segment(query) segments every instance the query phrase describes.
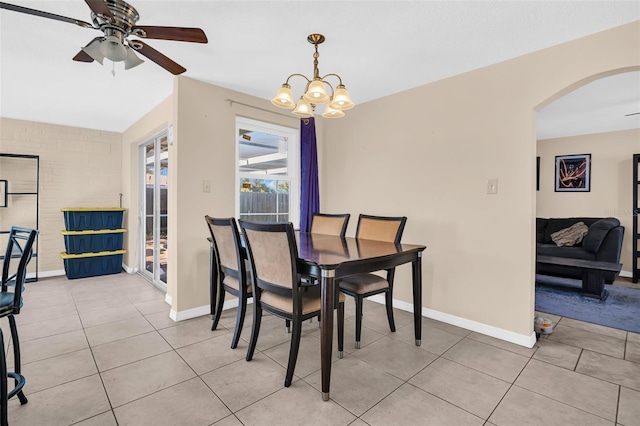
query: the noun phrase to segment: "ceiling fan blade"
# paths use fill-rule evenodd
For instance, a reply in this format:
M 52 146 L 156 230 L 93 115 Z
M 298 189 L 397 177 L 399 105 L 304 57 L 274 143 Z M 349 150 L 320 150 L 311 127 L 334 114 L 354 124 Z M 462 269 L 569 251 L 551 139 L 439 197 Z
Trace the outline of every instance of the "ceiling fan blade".
M 627 114 L 624 116 L 628 116 L 639 115 L 640 113 L 640 112 L 636 112 L 634 113 Z
M 133 34 L 141 38 L 170 40 L 190 42 L 201 43 L 207 43 L 208 41 L 206 36 L 203 30 L 199 28 L 173 27 L 161 26 L 135 26 L 133 29 Z
M 94 43 L 102 41 L 102 37 L 96 37 L 88 43 L 85 47 L 76 54 L 73 58 L 74 61 L 85 62 L 89 63 L 94 61 L 94 58 L 88 54 L 85 50 Z
M 183 74 L 186 70 L 186 69 L 158 51 L 140 41 L 141 40 L 135 40 L 135 43 L 130 43 L 130 45 L 136 45 L 136 50 L 149 59 L 164 68 L 168 71 L 175 75 Z
M 94 61 L 94 59 L 86 53 L 84 51 L 80 50 L 73 58 L 74 61 L 82 62 L 86 62 L 89 63 Z
M 85 0 L 85 1 L 92 11 L 96 14 L 102 15 L 110 18 L 114 18 L 114 17 L 110 9 L 109 9 L 105 0 Z
M 0 9 L 4 9 L 13 11 L 37 16 L 51 19 L 74 24 L 83 27 L 90 28 L 94 28 L 92 24 L 72 18 L 67 17 L 55 14 L 33 9 L 28 8 L 11 4 L 0 2 Z

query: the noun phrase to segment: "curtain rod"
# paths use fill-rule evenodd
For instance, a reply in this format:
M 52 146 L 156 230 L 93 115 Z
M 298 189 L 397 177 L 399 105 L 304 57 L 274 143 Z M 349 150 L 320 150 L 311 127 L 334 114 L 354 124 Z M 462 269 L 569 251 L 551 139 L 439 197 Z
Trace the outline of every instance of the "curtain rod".
M 229 103 L 230 108 L 234 103 L 255 109 L 270 113 L 275 114 L 292 119 L 294 119 L 298 120 L 298 118 L 297 117 L 293 117 L 290 115 L 285 114 L 273 111 L 267 109 L 244 103 L 240 102 L 230 99 L 226 99 L 227 103 L 228 101 Z

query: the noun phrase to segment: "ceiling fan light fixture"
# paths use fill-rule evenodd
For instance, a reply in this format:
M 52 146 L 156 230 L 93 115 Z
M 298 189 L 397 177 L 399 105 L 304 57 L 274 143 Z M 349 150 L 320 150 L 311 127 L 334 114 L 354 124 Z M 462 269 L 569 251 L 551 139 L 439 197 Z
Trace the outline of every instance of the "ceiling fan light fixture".
M 135 67 L 145 62 L 141 59 L 134 53 L 134 49 L 130 47 L 125 48 L 127 52 L 127 56 L 124 61 L 124 69 L 127 70 Z
M 86 46 L 81 48 L 81 50 L 88 54 L 92 58 L 98 62 L 102 65 L 103 64 L 104 56 L 101 51 L 101 43 L 99 39 L 96 39 Z
M 128 54 L 126 48 L 118 37 L 113 35 L 109 35 L 105 40 L 101 42 L 100 46 L 100 50 L 103 55 L 108 59 L 114 62 L 118 62 L 122 61 L 126 59 Z
M 286 82 L 278 91 L 275 97 L 271 100 L 272 104 L 281 108 L 290 109 L 294 108 L 296 104 L 294 103 L 293 98 L 293 94 L 289 85 Z

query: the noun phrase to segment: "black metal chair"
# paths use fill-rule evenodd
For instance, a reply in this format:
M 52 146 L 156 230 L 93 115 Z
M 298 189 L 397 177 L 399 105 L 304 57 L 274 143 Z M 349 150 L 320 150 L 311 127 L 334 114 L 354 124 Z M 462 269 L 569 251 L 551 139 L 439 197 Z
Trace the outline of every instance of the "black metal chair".
M 33 246 L 38 230 L 12 227 L 10 233 L 3 261 L 2 276 L 0 291 L 0 318 L 8 317 L 11 334 L 14 357 L 14 372 L 7 372 L 3 338 L 0 331 L 0 346 L 2 353 L 0 363 L 0 380 L 3 384 L 0 388 L 2 402 L 0 420 L 2 426 L 7 425 L 7 400 L 17 395 L 22 405 L 29 402 L 23 392 L 23 388 L 25 384 L 25 378 L 21 374 L 21 367 L 20 348 L 15 316 L 20 313 L 22 306 L 22 294 L 26 277 L 28 264 L 31 259 Z M 15 382 L 14 389 L 9 392 L 7 386 L 7 378 L 12 378 Z
M 246 360 L 251 361 L 255 350 L 260 328 L 263 310 L 291 322 L 293 327 L 287 372 L 284 385 L 289 388 L 293 378 L 301 337 L 302 322 L 319 315 L 321 308 L 320 286 L 303 286 L 297 264 L 298 260 L 298 251 L 292 223 L 256 223 L 239 220 L 244 235 L 254 287 L 254 311 L 252 332 Z M 338 356 L 342 358 L 344 334 L 344 295 L 338 292 Z
M 237 347 L 240 337 L 247 307 L 247 300 L 253 296 L 252 286 L 245 267 L 246 252 L 242 246 L 235 218 L 215 218 L 204 216 L 211 234 L 213 251 L 211 262 L 211 307 L 215 309 L 211 331 L 216 329 L 222 312 L 226 291 L 238 298 L 238 308 L 235 329 L 231 345 L 232 350 Z
M 386 270 L 386 279 L 375 274 L 356 274 L 342 278 L 339 283 L 340 291 L 354 298 L 356 306 L 356 337 L 355 348 L 360 349 L 363 308 L 363 300 L 367 297 L 377 294 L 384 293 L 388 321 L 392 332 L 396 331 L 393 313 L 393 285 L 395 268 Z M 355 238 L 391 242 L 399 245 L 406 222 L 407 217 L 383 217 L 360 214 Z

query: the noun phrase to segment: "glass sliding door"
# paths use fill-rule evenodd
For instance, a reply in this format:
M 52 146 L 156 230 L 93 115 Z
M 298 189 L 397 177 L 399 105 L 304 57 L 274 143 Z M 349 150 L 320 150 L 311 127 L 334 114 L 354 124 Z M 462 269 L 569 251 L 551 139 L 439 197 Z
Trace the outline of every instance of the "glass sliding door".
M 167 202 L 169 162 L 168 157 L 168 142 L 167 133 L 164 132 L 140 146 L 140 156 L 141 185 L 140 194 L 140 217 L 142 218 L 140 226 L 140 246 L 139 269 L 142 275 L 149 279 L 159 288 L 166 292 L 167 272 Z

